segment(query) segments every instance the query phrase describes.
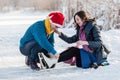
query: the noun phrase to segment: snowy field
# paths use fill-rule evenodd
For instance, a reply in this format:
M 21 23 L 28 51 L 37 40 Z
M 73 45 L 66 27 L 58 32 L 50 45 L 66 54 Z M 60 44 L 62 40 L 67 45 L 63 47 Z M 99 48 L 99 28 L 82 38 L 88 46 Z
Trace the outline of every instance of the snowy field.
M 111 30 L 106 32 L 102 32 L 103 39 L 105 43 L 109 45 L 111 49 L 111 53 L 108 58 L 108 60 L 110 63 L 110 65 L 105 67 L 100 67 L 97 69 L 87 69 L 75 68 L 77 67 L 67 65 L 63 63 L 58 63 L 54 70 L 34 71 L 32 70 L 24 64 L 24 57 L 19 51 L 19 41 L 21 37 L 24 33 L 25 31 L 30 25 L 31 24 L 38 20 L 44 19 L 48 13 L 49 12 L 31 12 L 17 11 L 13 11 L 15 12 L 8 13 L 2 14 L 4 13 L 0 13 L 0 80 L 120 80 L 120 47 L 120 30 Z M 55 47 L 59 53 L 66 49 L 68 46 L 72 46 L 68 44 L 59 39 L 57 35 L 55 33 L 55 38 L 56 44 L 55 42 Z M 75 32 L 73 28 L 70 29 L 66 28 L 59 29 L 68 35 L 73 35 Z

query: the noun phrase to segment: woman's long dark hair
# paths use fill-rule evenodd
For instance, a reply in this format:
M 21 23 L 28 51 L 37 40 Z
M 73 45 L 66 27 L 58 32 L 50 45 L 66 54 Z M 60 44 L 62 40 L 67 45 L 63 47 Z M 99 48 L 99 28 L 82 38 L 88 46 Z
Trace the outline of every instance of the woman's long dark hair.
M 75 17 L 76 15 L 80 17 L 82 21 L 86 21 L 84 22 L 91 21 L 95 21 L 95 18 L 91 19 L 89 19 L 89 17 L 87 13 L 84 11 L 82 10 L 80 11 L 76 13 L 75 12 L 74 18 L 75 24 L 76 22 Z M 77 25 L 77 23 L 75 27 L 79 26 Z

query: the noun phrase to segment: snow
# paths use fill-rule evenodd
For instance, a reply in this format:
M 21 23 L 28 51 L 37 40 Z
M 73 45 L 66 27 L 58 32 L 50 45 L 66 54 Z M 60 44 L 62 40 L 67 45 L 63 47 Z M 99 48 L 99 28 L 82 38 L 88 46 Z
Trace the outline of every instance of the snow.
M 32 12 L 14 11 L 16 12 L 6 13 L 0 13 L 0 80 L 120 80 L 119 76 L 120 74 L 120 51 L 119 47 L 120 45 L 120 30 L 115 30 L 105 31 L 107 32 L 102 31 L 102 38 L 104 42 L 105 43 L 110 46 L 111 52 L 109 56 L 108 55 L 108 60 L 110 63 L 110 65 L 109 66 L 101 67 L 95 70 L 96 69 L 84 69 L 78 68 L 74 66 L 70 66 L 66 64 L 62 63 L 58 63 L 55 69 L 50 70 L 34 71 L 32 70 L 24 64 L 24 58 L 25 58 L 19 51 L 19 41 L 20 39 L 23 35 L 26 29 L 33 23 L 38 20 L 44 19 L 49 12 Z M 70 46 L 75 44 L 68 44 L 63 41 L 55 34 L 55 47 L 58 52 L 59 53 L 66 49 L 69 45 Z M 75 34 L 75 29 L 71 28 L 63 28 L 59 30 L 70 36 L 74 34 Z

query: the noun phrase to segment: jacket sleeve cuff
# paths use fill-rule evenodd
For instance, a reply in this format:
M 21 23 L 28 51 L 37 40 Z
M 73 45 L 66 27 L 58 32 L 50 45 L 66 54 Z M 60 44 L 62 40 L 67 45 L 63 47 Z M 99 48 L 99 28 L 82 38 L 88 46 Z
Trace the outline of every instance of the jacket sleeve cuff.
M 51 52 L 54 56 L 57 52 L 55 50 L 52 50 Z

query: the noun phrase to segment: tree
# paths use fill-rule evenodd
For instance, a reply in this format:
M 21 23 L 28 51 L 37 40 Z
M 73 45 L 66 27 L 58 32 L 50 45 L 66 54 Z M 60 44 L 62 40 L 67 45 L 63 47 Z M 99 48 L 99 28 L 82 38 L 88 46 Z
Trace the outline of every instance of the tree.
M 92 18 L 96 17 L 96 18 L 101 20 L 105 23 L 102 25 L 99 26 L 103 26 L 103 30 L 108 30 L 115 27 L 118 23 L 118 17 L 119 17 L 118 13 L 120 9 L 120 4 L 119 0 L 105 0 L 107 1 L 101 0 L 93 0 L 95 1 L 91 0 L 73 0 L 75 1 L 71 0 L 62 0 L 63 6 L 64 6 L 63 9 L 64 14 L 65 14 L 67 24 L 69 22 L 71 22 L 71 20 L 73 17 L 74 13 L 80 10 L 85 10 L 91 17 Z

